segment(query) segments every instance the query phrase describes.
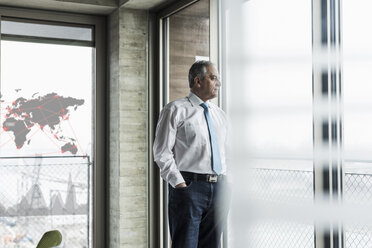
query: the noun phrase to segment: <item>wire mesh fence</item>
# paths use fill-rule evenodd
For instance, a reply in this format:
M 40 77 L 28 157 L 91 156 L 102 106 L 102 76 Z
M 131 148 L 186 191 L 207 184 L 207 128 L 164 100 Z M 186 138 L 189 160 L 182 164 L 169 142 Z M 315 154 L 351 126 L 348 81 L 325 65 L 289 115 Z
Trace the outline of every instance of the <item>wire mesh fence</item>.
M 249 187 L 247 193 L 251 201 L 256 203 L 260 202 L 264 205 L 272 207 L 277 205 L 284 209 L 287 206 L 301 206 L 308 204 L 313 204 L 313 173 L 306 171 L 290 170 L 274 169 L 256 168 L 251 171 Z M 260 248 L 299 248 L 314 248 L 314 226 L 312 222 L 294 220 L 290 220 L 285 218 L 268 218 L 262 216 L 251 221 L 247 234 L 249 241 L 249 247 Z
M 358 173 L 345 173 L 344 192 L 344 203 L 348 205 L 352 204 L 352 206 L 361 206 L 365 208 L 372 207 L 372 174 Z M 345 248 L 372 247 L 372 223 L 358 223 L 358 221 L 352 221 L 344 225 L 344 232 Z
M 282 207 L 286 204 L 293 206 L 299 203 L 304 204 L 313 204 L 314 195 L 313 186 L 313 172 L 309 171 L 256 168 L 252 170 L 250 179 L 249 188 L 246 193 L 250 195 L 251 201 L 261 201 L 265 204 L 281 204 Z M 252 222 L 248 231 L 248 235 L 250 242 L 250 247 L 265 248 L 279 247 L 288 248 L 294 247 L 309 248 L 315 247 L 314 238 L 314 227 L 313 223 L 299 222 L 287 220 L 269 219 L 260 219 Z M 345 204 L 353 204 L 353 206 L 372 207 L 372 175 L 367 172 L 359 173 L 354 173 L 346 172 L 344 179 L 343 199 Z M 344 248 L 353 248 L 372 247 L 372 224 L 352 222 L 344 224 Z
M 302 202 L 313 203 L 313 173 L 306 171 L 275 169 L 267 169 L 257 168 L 252 171 L 250 177 L 254 181 L 249 185 L 253 187 L 248 191 L 255 191 L 250 193 L 260 200 L 264 200 L 268 202 L 283 203 L 295 203 Z
M 44 232 L 55 229 L 57 229 L 63 234 L 63 243 L 58 247 L 90 247 L 89 231 L 90 223 L 90 163 L 88 157 L 39 157 L 29 158 L 0 158 L 0 246 L 5 248 L 16 247 L 24 248 L 35 247 Z

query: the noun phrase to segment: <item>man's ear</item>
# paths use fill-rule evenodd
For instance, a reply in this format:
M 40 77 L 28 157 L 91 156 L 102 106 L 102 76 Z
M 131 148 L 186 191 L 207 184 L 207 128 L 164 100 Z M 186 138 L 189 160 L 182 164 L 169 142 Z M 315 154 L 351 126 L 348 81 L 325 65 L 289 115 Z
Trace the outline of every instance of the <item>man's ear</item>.
M 199 77 L 195 77 L 194 80 L 194 85 L 198 86 L 199 85 L 200 87 L 200 82 L 201 84 L 200 79 Z

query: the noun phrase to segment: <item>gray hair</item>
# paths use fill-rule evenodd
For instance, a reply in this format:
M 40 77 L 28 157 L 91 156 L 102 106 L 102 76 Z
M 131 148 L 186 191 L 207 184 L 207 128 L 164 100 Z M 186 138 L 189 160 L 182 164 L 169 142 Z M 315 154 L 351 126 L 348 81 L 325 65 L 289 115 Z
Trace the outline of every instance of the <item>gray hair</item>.
M 189 76 L 188 74 L 189 82 L 189 86 L 191 89 L 194 85 L 194 78 L 197 77 L 199 77 L 201 81 L 202 80 L 205 78 L 208 66 L 214 65 L 212 62 L 204 60 L 200 60 L 200 61 L 195 62 L 191 67 L 189 71 Z

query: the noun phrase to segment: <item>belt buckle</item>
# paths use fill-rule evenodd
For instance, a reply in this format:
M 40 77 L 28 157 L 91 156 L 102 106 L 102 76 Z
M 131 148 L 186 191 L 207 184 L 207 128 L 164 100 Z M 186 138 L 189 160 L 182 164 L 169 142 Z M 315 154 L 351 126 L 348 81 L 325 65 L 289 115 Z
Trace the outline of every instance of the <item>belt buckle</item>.
M 216 175 L 208 175 L 207 180 L 207 181 L 212 183 L 216 183 L 218 179 L 218 176 Z

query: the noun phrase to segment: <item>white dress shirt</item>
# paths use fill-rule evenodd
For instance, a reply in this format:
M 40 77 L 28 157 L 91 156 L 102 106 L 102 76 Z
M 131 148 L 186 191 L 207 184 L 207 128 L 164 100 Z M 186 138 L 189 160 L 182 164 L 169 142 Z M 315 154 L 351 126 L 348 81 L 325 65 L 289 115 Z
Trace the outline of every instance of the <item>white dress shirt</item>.
M 160 114 L 156 130 L 156 136 L 153 147 L 154 159 L 161 171 L 162 178 L 174 187 L 184 181 L 180 171 L 185 171 L 203 174 L 215 174 L 212 169 L 211 148 L 207 123 L 204 113 L 204 109 L 199 105 L 204 102 L 194 94 L 190 92 L 189 96 L 169 103 L 163 109 Z M 207 100 L 211 117 L 216 130 L 218 140 L 222 169 L 222 174 L 226 174 L 226 160 L 225 149 L 227 138 L 227 121 L 225 113 L 217 106 Z

